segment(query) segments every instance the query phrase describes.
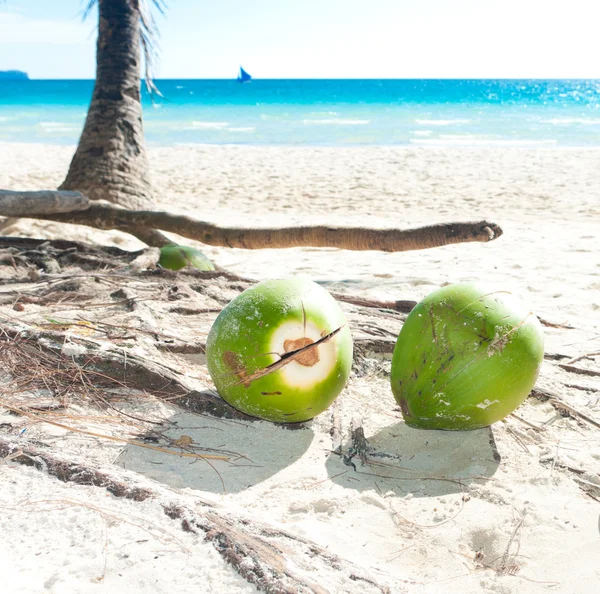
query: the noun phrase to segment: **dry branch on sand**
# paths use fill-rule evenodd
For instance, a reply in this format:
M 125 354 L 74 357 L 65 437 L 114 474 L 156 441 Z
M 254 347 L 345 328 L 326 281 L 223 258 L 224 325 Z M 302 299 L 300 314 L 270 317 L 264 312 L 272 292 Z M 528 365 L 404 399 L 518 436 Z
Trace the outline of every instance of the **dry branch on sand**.
M 130 233 L 149 245 L 160 247 L 170 243 L 158 230 L 171 232 L 208 245 L 247 249 L 284 248 L 303 246 L 330 247 L 353 250 L 377 250 L 391 252 L 424 249 L 465 242 L 489 242 L 501 236 L 503 231 L 497 224 L 487 221 L 448 223 L 407 230 L 392 229 L 338 228 L 331 226 L 318 226 L 287 228 L 226 228 L 193 219 L 189 217 L 165 212 L 127 210 L 103 203 L 92 203 L 83 211 L 79 206 L 69 209 L 66 199 L 61 211 L 56 206 L 64 192 L 46 192 L 49 201 L 54 204 L 53 209 L 30 207 L 25 215 L 19 204 L 32 198 L 33 192 L 17 192 L 1 191 L 4 202 L 0 201 L 0 216 L 21 216 L 53 220 L 59 222 L 85 225 L 105 230 L 116 229 Z M 69 201 L 77 193 L 69 192 Z M 87 200 L 86 196 L 80 195 L 83 202 Z
M 64 191 L 45 191 L 23 192 L 15 192 L 0 190 L 0 214 L 11 217 L 26 216 L 30 213 L 36 213 L 42 215 L 47 215 L 80 210 L 86 210 L 89 206 L 89 199 L 85 196 L 78 192 Z

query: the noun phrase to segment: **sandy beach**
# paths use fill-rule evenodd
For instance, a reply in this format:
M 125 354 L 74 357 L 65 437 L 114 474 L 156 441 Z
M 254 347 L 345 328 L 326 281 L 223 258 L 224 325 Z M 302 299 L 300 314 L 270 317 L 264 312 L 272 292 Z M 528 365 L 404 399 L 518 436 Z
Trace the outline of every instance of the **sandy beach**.
M 368 443 L 383 464 L 349 466 L 332 453 L 331 414 L 327 410 L 303 430 L 287 430 L 265 422 L 231 424 L 151 404 L 146 412 L 177 421 L 171 436 L 191 435 L 195 441 L 244 452 L 251 462 L 233 467 L 218 462 L 219 475 L 184 458 L 164 456 L 16 418 L 0 407 L 0 424 L 9 422 L 16 449 L 20 440 L 50 439 L 57 450 L 92 460 L 103 469 L 119 469 L 193 507 L 196 496 L 234 514 L 276 526 L 313 543 L 357 569 L 355 573 L 295 561 L 293 544 L 288 553 L 295 572 L 325 592 L 357 594 L 380 592 L 495 594 L 551 592 L 587 594 L 600 590 L 600 275 L 600 149 L 534 149 L 306 148 L 219 146 L 179 146 L 148 151 L 159 208 L 223 225 L 262 226 L 319 224 L 407 228 L 440 222 L 489 220 L 501 225 L 505 235 L 490 244 L 474 243 L 397 254 L 309 248 L 249 251 L 197 245 L 219 265 L 237 274 L 259 280 L 292 275 L 306 275 L 332 291 L 383 300 L 420 299 L 444 284 L 476 280 L 515 292 L 544 322 L 546 359 L 536 388 L 557 398 L 560 404 L 531 397 L 511 417 L 492 426 L 493 447 L 489 429 L 452 433 L 413 430 L 405 426 L 389 388 L 389 357 L 375 363 L 371 373 L 355 374 L 338 401 L 344 445 L 353 419 L 361 418 Z M 100 488 L 64 483 L 36 469 L 0 460 L 1 568 L 7 593 L 56 594 L 119 592 L 237 593 L 257 591 L 231 568 L 202 534 L 182 531 L 181 522 L 166 516 L 157 500 L 138 502 L 117 497 Z M 0 188 L 14 190 L 53 189 L 64 179 L 74 147 L 0 142 Z M 138 249 L 143 244 L 125 234 L 23 219 L 0 222 L 0 234 L 40 238 L 61 238 Z M 167 361 L 210 384 L 201 357 L 168 355 Z M 588 354 L 573 364 L 591 373 L 577 374 L 558 365 Z M 165 332 L 204 333 L 191 320 L 185 329 L 164 328 Z M 17 315 L 8 306 L 0 306 L 0 317 Z

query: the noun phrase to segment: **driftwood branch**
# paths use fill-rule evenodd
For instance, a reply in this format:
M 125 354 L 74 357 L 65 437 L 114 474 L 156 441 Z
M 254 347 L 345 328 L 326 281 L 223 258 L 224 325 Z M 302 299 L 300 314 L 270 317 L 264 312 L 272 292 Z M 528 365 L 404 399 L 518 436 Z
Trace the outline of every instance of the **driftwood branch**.
M 476 223 L 449 223 L 408 230 L 386 229 L 342 228 L 323 226 L 288 228 L 225 228 L 181 215 L 176 215 L 165 212 L 141 211 L 129 211 L 106 205 L 93 205 L 86 211 L 61 214 L 44 217 L 61 222 L 90 225 L 102 229 L 118 229 L 126 231 L 140 229 L 157 229 L 178 234 L 208 245 L 247 249 L 286 248 L 302 246 L 331 247 L 354 250 L 377 250 L 390 252 L 429 248 L 456 243 L 472 241 L 488 242 L 501 235 L 502 231 L 497 225 L 484 221 Z
M 65 223 L 85 225 L 105 230 L 118 229 L 129 233 L 156 247 L 162 247 L 166 240 L 151 229 L 175 233 L 208 245 L 248 249 L 285 248 L 305 246 L 338 248 L 352 250 L 374 250 L 394 252 L 424 249 L 465 242 L 487 242 L 502 236 L 502 230 L 497 224 L 488 221 L 447 223 L 406 230 L 386 229 L 351 228 L 327 226 L 312 226 L 289 228 L 228 228 L 165 212 L 125 210 L 111 205 L 95 203 L 85 210 L 57 213 L 41 212 L 31 208 L 23 217 L 48 219 Z M 14 216 L 13 212 L 5 211 L 0 206 L 0 216 Z
M 64 191 L 34 191 L 16 192 L 0 190 L 0 216 L 13 217 L 25 216 L 29 217 L 31 212 L 37 215 L 49 215 L 59 213 L 66 213 L 76 211 L 81 211 L 89 208 L 89 201 L 88 197 L 78 192 Z

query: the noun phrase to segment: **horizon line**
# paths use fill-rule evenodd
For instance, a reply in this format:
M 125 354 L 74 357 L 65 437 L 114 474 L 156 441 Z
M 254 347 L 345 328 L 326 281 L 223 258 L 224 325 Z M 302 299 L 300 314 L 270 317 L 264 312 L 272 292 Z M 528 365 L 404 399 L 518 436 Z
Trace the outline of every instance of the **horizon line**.
M 526 77 L 521 76 L 515 77 L 502 76 L 498 77 L 491 76 L 481 77 L 414 77 L 409 77 L 276 77 L 252 78 L 252 82 L 267 81 L 314 81 L 319 80 L 328 81 L 332 80 L 345 81 L 420 81 L 428 80 L 435 81 L 481 80 L 500 81 L 600 81 L 600 77 L 542 77 L 538 76 Z M 236 82 L 236 77 L 156 77 L 152 79 L 158 81 L 178 80 L 231 81 Z M 28 77 L 27 79 L 14 80 L 11 82 L 42 81 L 95 81 L 96 77 L 88 78 L 81 77 L 47 78 Z M 8 70 L 0 70 L 0 72 L 11 72 L 13 68 Z M 139 81 L 146 81 L 142 76 Z

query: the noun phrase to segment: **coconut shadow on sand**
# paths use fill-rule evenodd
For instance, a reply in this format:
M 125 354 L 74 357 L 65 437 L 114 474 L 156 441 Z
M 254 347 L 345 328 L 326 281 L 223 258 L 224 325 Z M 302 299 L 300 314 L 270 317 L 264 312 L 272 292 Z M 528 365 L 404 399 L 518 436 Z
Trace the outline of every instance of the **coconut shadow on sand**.
M 358 455 L 351 457 L 335 454 L 329 457 L 326 464 L 329 476 L 334 483 L 362 492 L 371 490 L 383 494 L 391 492 L 401 497 L 410 493 L 415 497 L 436 497 L 464 491 L 467 486 L 475 482 L 480 483 L 492 477 L 498 469 L 501 459 L 496 446 L 491 427 L 469 431 L 449 431 L 414 429 L 401 422 L 383 428 L 372 435 L 366 434 L 367 441 L 366 452 L 367 464 L 363 463 Z M 344 453 L 351 452 L 353 444 L 348 439 L 342 447 Z
M 157 445 L 179 452 L 193 452 L 204 455 L 229 455 L 230 461 L 214 460 L 205 460 L 168 454 L 133 446 L 126 447 L 114 463 L 119 466 L 175 488 L 188 488 L 217 493 L 237 493 L 260 483 L 292 464 L 306 452 L 315 436 L 310 422 L 286 426 L 263 421 L 220 417 L 183 412 L 172 415 L 160 433 L 164 436 Z M 182 446 L 176 445 L 177 439 Z

